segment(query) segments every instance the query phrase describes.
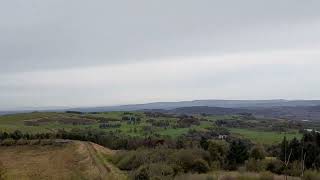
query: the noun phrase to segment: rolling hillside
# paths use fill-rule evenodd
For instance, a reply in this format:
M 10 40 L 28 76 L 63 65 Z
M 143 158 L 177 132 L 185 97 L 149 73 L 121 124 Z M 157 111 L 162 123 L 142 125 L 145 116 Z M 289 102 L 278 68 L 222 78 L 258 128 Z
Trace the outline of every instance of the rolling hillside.
M 114 152 L 101 146 L 90 142 L 70 141 L 65 144 L 57 146 L 48 146 L 30 145 L 20 146 L 0 147 L 0 160 L 2 163 L 5 170 L 5 178 L 10 179 L 66 179 L 126 179 L 126 176 L 119 170 L 107 161 L 108 157 L 112 156 Z

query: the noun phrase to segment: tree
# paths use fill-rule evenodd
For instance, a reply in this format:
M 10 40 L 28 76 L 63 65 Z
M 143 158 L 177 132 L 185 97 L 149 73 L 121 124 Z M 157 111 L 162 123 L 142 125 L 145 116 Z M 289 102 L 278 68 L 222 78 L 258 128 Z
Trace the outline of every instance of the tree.
M 301 143 L 296 139 L 298 138 L 295 138 L 291 140 L 288 146 L 288 148 L 291 152 L 292 150 L 291 159 L 290 157 L 290 162 L 296 161 L 297 160 L 301 160 Z
M 209 144 L 207 139 L 203 137 L 201 137 L 200 144 L 200 145 L 204 150 L 208 150 L 208 148 Z
M 225 163 L 226 158 L 228 154 L 229 148 L 229 146 L 227 142 L 218 140 L 213 140 L 208 143 L 208 150 L 210 154 L 212 162 L 213 161 L 219 162 L 220 165 L 224 165 Z
M 250 157 L 256 160 L 260 160 L 265 159 L 265 151 L 263 147 L 264 146 L 258 145 L 257 145 L 252 148 L 250 153 Z
M 227 158 L 228 158 L 229 166 L 230 169 L 236 169 L 237 165 L 242 164 L 249 158 L 249 152 L 248 154 L 249 145 L 244 141 L 240 139 L 232 141 L 230 145 L 230 149 Z
M 279 157 L 281 161 L 286 161 L 286 159 L 288 155 L 288 142 L 286 138 L 286 135 L 283 139 L 282 143 L 281 144 L 280 157 Z

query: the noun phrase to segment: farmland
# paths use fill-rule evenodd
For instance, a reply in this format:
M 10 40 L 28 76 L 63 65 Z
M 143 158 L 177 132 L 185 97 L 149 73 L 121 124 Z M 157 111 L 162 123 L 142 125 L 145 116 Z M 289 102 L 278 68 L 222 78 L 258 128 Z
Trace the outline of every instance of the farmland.
M 86 113 L 80 114 L 76 113 L 56 112 L 34 112 L 32 113 L 26 113 L 0 116 L 0 131 L 12 132 L 18 130 L 28 133 L 48 133 L 55 132 L 60 129 L 69 130 L 76 128 L 81 129 L 89 129 L 110 132 L 114 132 L 135 137 L 155 136 L 176 138 L 190 133 L 191 132 L 198 132 L 203 133 L 212 131 L 218 129 L 228 130 L 231 134 L 231 135 L 247 139 L 257 143 L 266 144 L 280 143 L 284 136 L 283 132 L 275 131 L 266 131 L 262 129 L 259 129 L 259 124 L 254 120 L 244 120 L 236 116 L 216 116 L 212 115 L 208 116 L 197 115 L 184 117 L 176 115 L 157 114 L 138 112 L 113 112 L 91 113 Z M 257 124 L 255 127 L 241 127 L 226 126 L 226 128 L 218 127 L 217 122 L 225 122 L 231 123 L 237 121 L 241 121 L 243 126 L 244 123 Z M 288 139 L 292 139 L 294 137 L 300 138 L 301 134 L 298 133 L 298 129 L 292 129 L 287 135 Z M 127 118 L 136 118 L 136 120 L 124 119 Z
M 271 171 L 266 176 L 282 178 L 281 174 L 288 172 L 293 176 L 297 176 L 294 170 L 284 171 L 282 167 L 278 169 L 268 169 L 268 167 L 278 167 L 281 162 L 283 147 L 281 143 L 285 136 L 289 147 L 298 148 L 294 145 L 303 141 L 302 135 L 303 129 L 309 127 L 311 122 L 305 123 L 280 119 L 274 119 L 258 118 L 249 113 L 229 115 L 179 114 L 156 112 L 129 111 L 109 112 L 95 112 L 87 113 L 72 111 L 64 112 L 36 112 L 6 115 L 0 116 L 0 155 L 1 169 L 5 169 L 5 176 L 11 178 L 34 179 L 38 177 L 45 180 L 49 175 L 57 179 L 77 179 L 81 178 L 88 179 L 138 179 L 142 176 L 155 177 L 167 179 L 180 178 L 186 179 L 214 177 L 259 178 L 266 175 L 262 171 Z M 245 166 L 247 173 L 236 171 L 241 166 Z M 63 140 L 70 143 L 59 145 L 54 142 Z M 312 157 L 307 167 L 312 167 Z M 255 148 L 259 155 L 252 153 Z M 299 160 L 299 156 L 294 155 L 295 160 Z M 308 138 L 304 140 L 312 140 L 316 138 Z

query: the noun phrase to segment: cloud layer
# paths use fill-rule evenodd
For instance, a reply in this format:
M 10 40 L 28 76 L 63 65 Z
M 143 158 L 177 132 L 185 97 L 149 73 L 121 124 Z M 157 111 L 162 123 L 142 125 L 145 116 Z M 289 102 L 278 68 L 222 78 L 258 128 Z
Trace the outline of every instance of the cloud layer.
M 104 105 L 145 102 L 215 98 L 242 99 L 294 98 L 320 99 L 317 72 L 315 68 L 319 67 L 320 29 L 320 13 L 318 9 L 320 2 L 315 0 L 306 1 L 294 0 L 263 0 L 223 1 L 207 0 L 199 1 L 171 0 L 155 1 L 145 0 L 131 1 L 127 0 L 112 2 L 114 1 L 57 0 L 53 1 L 41 0 L 13 0 L 0 2 L 0 109 L 30 106 L 81 106 Z

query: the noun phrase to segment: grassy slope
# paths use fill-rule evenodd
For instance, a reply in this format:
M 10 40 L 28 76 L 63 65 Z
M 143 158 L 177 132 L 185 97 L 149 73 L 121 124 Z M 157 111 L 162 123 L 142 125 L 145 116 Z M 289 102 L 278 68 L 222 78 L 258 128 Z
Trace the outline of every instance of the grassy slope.
M 75 141 L 74 142 L 61 146 L 22 146 L 0 147 L 0 160 L 4 165 L 6 169 L 6 175 L 8 179 L 126 179 L 126 176 L 119 170 L 106 160 L 108 156 L 112 156 L 113 152 L 112 151 L 98 145 L 92 143 Z
M 263 144 L 272 144 L 279 143 L 282 141 L 285 134 L 284 133 L 272 132 L 266 132 L 253 130 L 236 128 L 229 128 L 230 132 L 234 134 L 253 141 L 254 142 L 255 142 Z M 286 134 L 288 140 L 290 140 L 296 137 L 300 139 L 302 136 L 301 134 L 297 133 L 290 133 Z

